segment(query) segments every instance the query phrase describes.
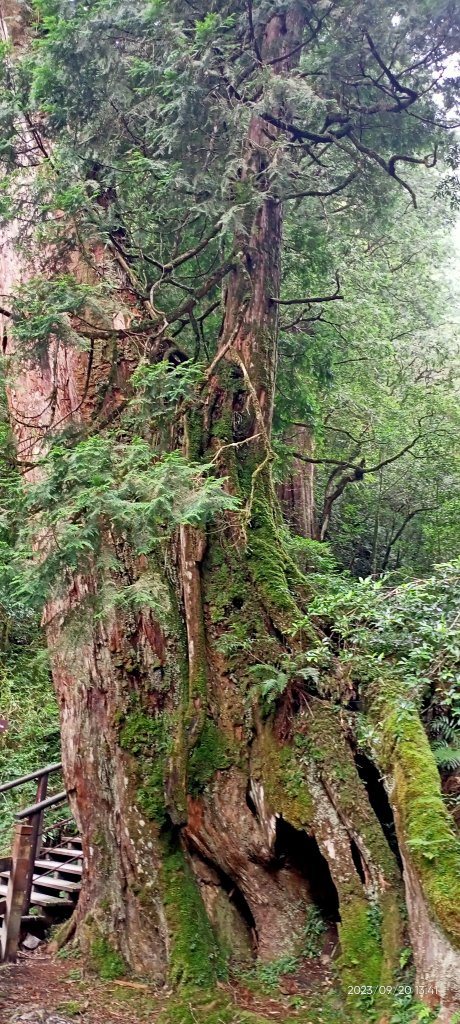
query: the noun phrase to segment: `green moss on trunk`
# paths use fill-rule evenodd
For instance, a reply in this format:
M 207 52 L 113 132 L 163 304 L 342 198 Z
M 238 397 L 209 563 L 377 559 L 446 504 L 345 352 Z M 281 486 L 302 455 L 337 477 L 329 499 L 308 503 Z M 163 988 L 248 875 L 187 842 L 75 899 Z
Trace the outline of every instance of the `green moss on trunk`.
M 248 538 L 248 550 L 250 571 L 269 610 L 283 614 L 298 617 L 298 609 L 291 593 L 286 574 L 287 561 L 273 514 L 273 508 L 261 485 L 252 507 L 250 534 Z
M 283 818 L 297 829 L 307 828 L 311 823 L 314 807 L 306 782 L 304 770 L 296 749 L 289 745 L 281 746 L 270 730 L 269 725 L 261 730 L 251 752 L 251 775 L 263 782 L 267 802 L 271 812 L 282 814 Z
M 164 823 L 166 814 L 165 799 L 165 782 L 167 759 L 172 754 L 175 731 L 175 719 L 166 712 L 149 715 L 141 708 L 139 697 L 133 696 L 130 705 L 120 723 L 119 741 L 122 749 L 132 755 L 138 805 L 147 818 L 160 824 Z
M 118 951 L 113 948 L 106 938 L 99 936 L 92 941 L 90 948 L 90 963 L 93 968 L 101 979 L 109 981 L 119 979 L 124 977 L 128 974 L 128 969 L 125 961 Z
M 218 770 L 223 770 L 231 766 L 233 761 L 226 737 L 210 719 L 206 719 L 201 730 L 199 737 L 189 755 L 188 766 L 188 788 L 192 795 L 197 795 L 202 792 Z
M 318 767 L 321 777 L 333 793 L 340 811 L 363 841 L 373 861 L 384 872 L 385 878 L 397 889 L 401 887 L 396 861 L 387 843 L 380 825 L 370 805 L 366 790 L 358 774 L 352 752 L 345 738 L 341 722 L 343 709 L 314 700 L 313 713 L 308 721 L 307 732 L 307 749 Z
M 339 934 L 341 949 L 341 954 L 339 960 L 339 966 L 344 987 L 355 985 L 364 985 L 379 986 L 381 982 L 383 956 L 381 936 L 381 923 L 380 916 L 375 908 L 371 908 L 366 900 L 356 899 L 347 903 L 341 904 L 341 922 L 339 926 Z
M 378 753 L 384 770 L 392 780 L 392 800 L 396 809 L 403 840 L 419 878 L 425 897 L 433 915 L 454 946 L 460 949 L 460 844 L 441 794 L 440 778 L 426 734 L 415 702 L 408 701 L 399 682 L 385 680 L 380 682 L 378 691 L 370 705 L 370 714 L 379 738 Z
M 164 898 L 164 903 L 170 936 L 169 973 L 172 984 L 192 984 L 200 986 L 210 986 L 226 976 L 226 961 L 215 936 L 206 913 L 195 877 L 178 842 L 172 837 L 164 837 L 164 852 L 160 874 Z

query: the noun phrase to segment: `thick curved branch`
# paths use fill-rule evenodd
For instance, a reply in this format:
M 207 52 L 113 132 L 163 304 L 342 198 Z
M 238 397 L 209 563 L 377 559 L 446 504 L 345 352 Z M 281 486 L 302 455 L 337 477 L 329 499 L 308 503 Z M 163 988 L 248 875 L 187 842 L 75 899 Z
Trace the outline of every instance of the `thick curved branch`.
M 357 464 L 344 461 L 326 458 L 314 458 L 296 451 L 290 453 L 296 458 L 307 463 L 317 465 L 328 465 L 336 467 L 332 473 L 327 483 L 319 531 L 318 539 L 322 541 L 325 539 L 329 526 L 334 503 L 341 495 L 348 484 L 362 480 L 365 474 L 375 473 L 403 457 L 406 453 L 412 450 L 423 434 L 419 434 L 405 445 L 400 451 L 372 466 L 366 467 L 364 458 Z M 337 481 L 337 477 L 342 469 L 343 471 Z M 335 486 L 331 490 L 333 482 Z
M 330 465 L 345 469 L 351 469 L 358 472 L 361 476 L 365 474 L 377 472 L 386 466 L 396 461 L 413 448 L 423 435 L 419 434 L 414 438 L 396 454 L 371 467 L 365 467 L 364 460 L 357 465 L 348 461 L 328 458 L 313 458 L 296 451 L 291 453 L 294 457 L 311 464 L 322 465 Z
M 175 269 L 201 253 L 207 246 L 218 234 L 221 228 L 221 219 L 214 226 L 211 232 L 195 246 L 164 264 L 150 256 L 148 261 L 158 268 L 164 275 L 171 273 Z
M 374 466 L 362 469 L 364 473 L 375 473 L 377 472 L 386 466 L 396 461 L 413 448 L 423 435 L 420 432 L 415 438 L 394 455 L 382 461 Z
M 324 541 L 328 530 L 334 502 L 339 498 L 349 483 L 362 479 L 363 475 L 363 464 L 348 471 L 344 472 L 338 481 L 333 490 L 325 495 L 319 533 L 319 540 Z
M 229 272 L 233 269 L 235 265 L 233 260 L 229 260 L 218 268 L 204 283 L 200 288 L 195 291 L 192 297 L 179 307 L 165 315 L 166 323 L 171 324 L 193 311 L 198 302 L 214 289 Z

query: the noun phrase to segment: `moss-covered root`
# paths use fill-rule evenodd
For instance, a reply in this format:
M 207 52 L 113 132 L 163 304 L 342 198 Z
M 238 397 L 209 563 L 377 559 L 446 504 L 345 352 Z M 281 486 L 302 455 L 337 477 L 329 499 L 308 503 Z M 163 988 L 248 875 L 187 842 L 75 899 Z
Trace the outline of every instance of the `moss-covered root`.
M 360 1017 L 356 1008 L 356 990 L 373 988 L 375 1007 L 383 1012 L 387 1007 L 388 999 L 385 989 L 391 983 L 401 941 L 401 927 L 398 903 L 398 891 L 382 878 L 382 886 L 372 893 L 363 884 L 353 859 L 349 833 L 326 789 L 315 766 L 311 765 L 308 770 L 309 789 L 314 801 L 313 830 L 321 850 L 328 862 L 332 878 L 339 896 L 340 921 L 339 928 L 340 955 L 338 962 L 342 987 L 354 1009 L 356 1021 L 366 1020 L 366 1015 Z
M 341 978 L 345 992 L 353 990 L 352 1003 L 356 1004 L 355 987 L 370 986 L 379 989 L 391 985 L 402 941 L 402 926 L 400 908 L 402 901 L 402 885 L 396 861 L 390 850 L 357 771 L 352 753 L 343 731 L 340 709 L 318 700 L 312 703 L 308 712 L 299 718 L 295 745 L 282 745 L 267 728 L 261 728 L 251 748 L 251 775 L 262 781 L 266 800 L 272 814 L 280 814 L 294 827 L 314 835 L 327 862 L 339 897 L 341 922 L 339 926 Z
M 402 885 L 396 861 L 388 845 L 380 824 L 370 804 L 367 792 L 358 774 L 352 752 L 345 737 L 340 709 L 317 701 L 303 736 L 310 759 L 310 791 L 316 795 L 316 830 L 322 838 L 325 854 L 339 844 L 340 856 L 328 860 L 340 897 L 341 925 L 339 931 L 342 953 L 342 976 L 346 987 L 358 983 L 384 988 L 391 984 L 399 950 L 402 944 L 402 926 L 400 908 L 402 901 Z M 360 877 L 356 869 L 356 862 L 360 867 Z
M 400 850 L 403 859 L 407 909 L 420 995 L 430 1004 L 460 1005 L 460 845 L 449 814 L 442 799 L 439 776 L 416 704 L 408 701 L 401 684 L 385 680 L 374 694 L 368 711 L 375 727 L 380 763 L 387 776 L 390 800 L 393 807 Z
M 379 903 L 370 904 L 362 895 L 343 895 L 340 908 L 341 920 L 339 927 L 339 936 L 341 952 L 338 962 L 343 991 L 348 1005 L 356 1007 L 356 992 L 372 995 L 371 1001 L 375 1010 L 385 1014 L 391 1004 L 395 973 L 395 964 L 401 948 L 401 934 L 399 906 L 395 893 L 390 891 L 380 897 Z M 365 1007 L 365 999 L 357 1001 Z M 364 1020 L 369 1019 L 364 1011 Z M 356 1021 L 362 1019 L 356 1015 Z
M 164 892 L 164 905 L 170 939 L 169 958 L 169 977 L 173 984 L 205 986 L 214 985 L 219 978 L 226 977 L 226 962 L 210 924 L 195 877 L 181 847 L 174 837 L 170 836 L 164 839 L 162 866 L 160 874 Z

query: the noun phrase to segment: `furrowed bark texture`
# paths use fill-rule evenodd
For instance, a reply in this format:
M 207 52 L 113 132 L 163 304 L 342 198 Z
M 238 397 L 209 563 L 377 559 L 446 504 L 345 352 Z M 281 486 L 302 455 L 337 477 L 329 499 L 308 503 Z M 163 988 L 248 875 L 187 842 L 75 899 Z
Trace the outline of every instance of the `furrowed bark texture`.
M 307 463 L 299 459 L 293 458 L 289 474 L 286 479 L 279 487 L 279 495 L 284 514 L 294 533 L 308 539 L 316 539 L 316 525 L 314 492 L 315 474 L 315 467 L 313 463 Z M 294 424 L 286 434 L 286 443 L 295 450 L 302 453 L 307 457 L 314 457 L 314 442 L 312 430 L 303 424 Z
M 133 616 L 114 614 L 103 624 L 90 624 L 92 602 L 97 584 L 91 575 L 75 578 L 65 597 L 48 604 L 43 617 L 50 650 L 54 683 L 61 710 L 62 747 L 66 784 L 74 813 L 83 838 L 84 882 L 77 912 L 83 945 L 100 961 L 116 934 L 118 947 L 125 960 L 140 972 L 148 970 L 155 977 L 164 978 L 169 942 L 167 920 L 158 892 L 158 873 L 161 860 L 157 825 L 148 818 L 143 808 L 149 804 L 149 780 L 143 778 L 147 767 L 138 765 L 131 749 L 136 746 L 133 733 L 139 731 L 138 749 L 149 749 L 148 718 L 158 712 L 176 717 L 182 698 L 185 645 L 178 625 L 174 594 L 159 572 L 156 581 L 164 605 L 166 625 L 159 626 L 148 610 Z M 104 341 L 96 339 L 92 356 L 55 344 L 47 359 L 18 368 L 8 394 L 11 419 L 16 436 L 19 459 L 29 466 L 38 460 L 54 425 L 85 424 L 94 412 L 98 385 L 104 385 L 112 369 L 111 352 Z M 11 294 L 23 275 L 10 239 L 2 244 L 0 263 L 2 290 Z M 116 549 L 128 582 L 137 578 L 141 568 L 121 545 Z M 6 356 L 12 355 L 10 327 L 6 321 Z M 40 467 L 25 472 L 25 483 L 39 477 Z M 120 364 L 121 381 L 129 374 L 128 364 Z M 92 360 L 92 378 L 88 387 L 88 359 Z M 116 388 L 110 402 L 117 402 L 120 392 Z
M 338 944 L 338 962 L 344 985 L 390 986 L 404 936 L 401 908 L 403 885 L 420 983 L 432 987 L 446 1014 L 460 1001 L 458 956 L 460 900 L 443 894 L 441 853 L 450 827 L 438 804 L 435 773 L 417 776 L 440 820 L 440 846 L 428 873 L 416 846 L 413 823 L 422 794 L 406 784 L 412 766 L 393 719 L 393 706 L 380 707 L 385 726 L 379 760 L 386 777 L 405 871 L 403 881 L 383 823 L 390 811 L 378 773 L 355 760 L 346 684 L 332 679 L 330 704 L 291 686 L 272 717 L 263 718 L 248 681 L 248 662 L 275 666 L 311 643 L 308 634 L 292 640 L 292 623 L 307 610 L 306 585 L 280 541 L 280 515 L 270 474 L 270 434 L 276 377 L 281 248 L 282 206 L 267 186 L 272 143 L 256 116 L 250 126 L 241 175 L 261 193 L 238 241 L 238 263 L 228 278 L 221 358 L 215 363 L 202 423 L 184 423 L 185 453 L 214 458 L 231 491 L 242 497 L 243 511 L 222 516 L 207 532 L 185 526 L 167 549 L 163 568 L 137 560 L 120 539 L 109 538 L 129 584 L 148 571 L 164 605 L 160 622 L 150 611 L 108 613 L 104 624 L 94 622 L 89 613 L 97 582 L 91 574 L 74 579 L 66 595 L 46 608 L 45 618 L 55 686 L 61 709 L 63 755 L 67 787 L 83 840 L 85 875 L 76 921 L 77 933 L 98 967 L 119 954 L 130 967 L 156 978 L 210 983 L 223 971 L 229 954 L 242 963 L 302 954 L 313 909 L 322 916 L 332 949 Z M 94 417 L 100 388 L 112 374 L 113 357 L 105 342 L 96 338 L 92 355 L 54 345 L 43 363 L 18 366 L 8 399 L 20 460 L 32 462 L 46 444 L 46 432 L 68 422 L 89 424 Z M 264 59 L 277 58 L 280 75 L 303 32 L 303 5 L 295 4 L 268 19 L 260 46 Z M 0 261 L 1 291 L 11 295 L 24 275 L 11 235 L 2 239 Z M 125 350 L 104 407 L 108 414 L 121 400 L 136 357 Z M 454 888 L 459 855 L 452 853 L 447 875 Z M 429 840 L 429 819 L 419 816 L 422 843 Z M 424 732 L 417 716 L 414 721 L 417 743 Z M 436 774 L 428 746 L 422 755 Z M 107 257 L 102 250 L 97 256 L 99 269 Z

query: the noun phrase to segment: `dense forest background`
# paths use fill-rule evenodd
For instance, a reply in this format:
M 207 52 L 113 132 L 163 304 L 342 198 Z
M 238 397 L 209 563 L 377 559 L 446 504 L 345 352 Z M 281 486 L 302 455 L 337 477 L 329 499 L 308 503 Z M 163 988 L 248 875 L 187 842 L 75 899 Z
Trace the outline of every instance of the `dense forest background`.
M 0 208 L 2 236 L 0 313 L 3 325 L 0 409 L 0 712 L 9 723 L 0 745 L 1 780 L 63 755 L 72 807 L 88 847 L 87 884 L 74 925 L 86 952 L 102 939 L 128 969 L 209 985 L 224 975 L 232 946 L 270 967 L 272 979 L 321 954 L 321 927 L 337 929 L 344 986 L 357 978 L 377 987 L 407 968 L 427 985 L 442 977 L 433 999 L 452 1022 L 459 1003 L 460 643 L 460 275 L 458 99 L 459 16 L 454 4 L 429 1 L 400 9 L 392 3 L 302 2 L 203 3 L 33 0 L 32 4 L 1 3 Z M 335 897 L 320 895 L 298 864 L 305 835 L 328 866 Z M 360 1020 L 422 1021 L 424 1008 L 386 1008 L 371 1001 L 354 1008 Z M 137 866 L 149 862 L 155 892 L 141 888 Z M 208 894 L 213 885 L 225 901 L 224 927 Z M 14 805 L 4 801 L 0 810 L 5 845 Z M 208 917 L 197 941 L 189 927 L 204 906 Z M 153 955 L 144 929 L 157 936 Z

